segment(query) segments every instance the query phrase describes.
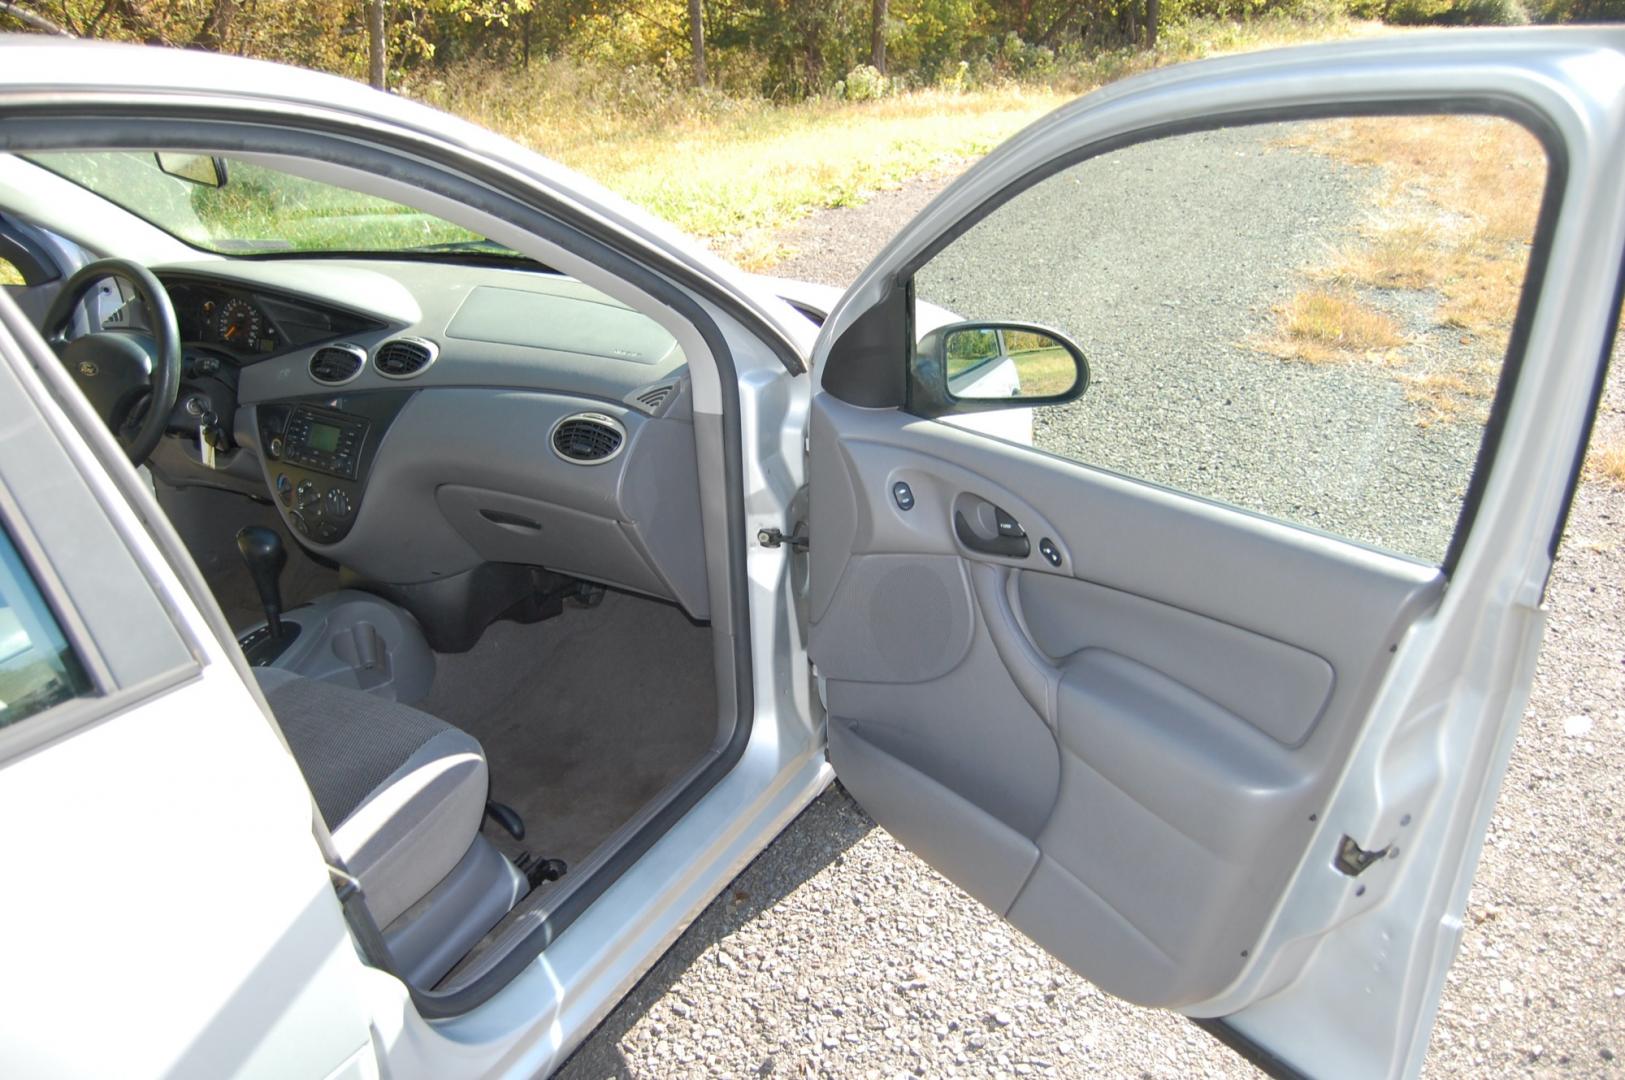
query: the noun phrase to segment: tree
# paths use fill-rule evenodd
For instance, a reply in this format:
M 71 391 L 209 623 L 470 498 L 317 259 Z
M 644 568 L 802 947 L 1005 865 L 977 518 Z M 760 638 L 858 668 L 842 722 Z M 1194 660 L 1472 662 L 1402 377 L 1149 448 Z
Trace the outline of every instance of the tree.
M 386 67 L 385 9 L 387 0 L 367 0 L 367 32 L 369 51 L 369 82 L 372 87 L 379 90 L 386 89 L 385 71 Z
M 870 47 L 870 65 L 882 74 L 886 74 L 886 22 L 888 15 L 889 0 L 872 0 L 872 9 Z
M 692 56 L 694 85 L 699 88 L 703 88 L 707 85 L 706 52 L 702 4 L 702 0 L 688 0 L 688 18 Z
M 225 51 L 227 42 L 239 5 L 239 0 L 214 0 L 204 21 L 190 42 L 190 47 L 210 51 Z

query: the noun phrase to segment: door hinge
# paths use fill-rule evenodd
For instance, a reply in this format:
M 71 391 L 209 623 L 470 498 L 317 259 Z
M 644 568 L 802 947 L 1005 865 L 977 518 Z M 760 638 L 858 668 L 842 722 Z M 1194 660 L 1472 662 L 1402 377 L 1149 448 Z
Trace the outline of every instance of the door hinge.
M 787 543 L 793 551 L 807 551 L 809 546 L 806 522 L 798 522 L 791 535 L 786 537 L 779 528 L 766 528 L 758 531 L 757 540 L 764 548 L 777 548 Z
M 1344 835 L 1340 840 L 1334 860 L 1334 867 L 1342 873 L 1351 877 L 1357 876 L 1374 863 L 1388 856 L 1392 848 L 1391 844 L 1373 852 L 1362 849 L 1351 837 Z

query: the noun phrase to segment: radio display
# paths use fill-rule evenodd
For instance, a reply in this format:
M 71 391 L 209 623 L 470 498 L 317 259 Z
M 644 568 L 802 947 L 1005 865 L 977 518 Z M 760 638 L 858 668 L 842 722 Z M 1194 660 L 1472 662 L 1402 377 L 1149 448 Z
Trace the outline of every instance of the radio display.
M 311 449 L 325 453 L 332 453 L 337 449 L 341 432 L 340 428 L 326 424 L 313 422 L 309 425 L 306 445 Z

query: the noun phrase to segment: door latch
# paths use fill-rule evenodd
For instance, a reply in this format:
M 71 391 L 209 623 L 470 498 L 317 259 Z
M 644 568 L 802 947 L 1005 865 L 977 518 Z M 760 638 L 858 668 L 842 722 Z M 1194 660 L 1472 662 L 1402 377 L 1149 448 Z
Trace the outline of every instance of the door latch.
M 787 543 L 793 551 L 803 552 L 808 550 L 809 542 L 806 521 L 796 523 L 792 534 L 786 537 L 779 528 L 768 528 L 759 530 L 757 534 L 758 541 L 764 548 L 777 548 Z
M 1340 840 L 1334 860 L 1334 867 L 1342 873 L 1351 877 L 1357 876 L 1371 865 L 1386 857 L 1391 852 L 1392 844 L 1375 851 L 1363 850 L 1349 835 L 1344 835 Z

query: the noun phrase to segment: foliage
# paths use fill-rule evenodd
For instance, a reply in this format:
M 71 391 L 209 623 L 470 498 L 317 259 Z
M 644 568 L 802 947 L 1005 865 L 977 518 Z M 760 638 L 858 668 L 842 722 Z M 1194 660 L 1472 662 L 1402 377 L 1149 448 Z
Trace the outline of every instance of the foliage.
M 747 98 L 798 99 L 833 93 L 859 101 L 910 88 L 986 86 L 1008 81 L 1077 81 L 1079 68 L 1093 70 L 1106 55 L 1153 50 L 1160 36 L 1190 26 L 1286 17 L 1302 19 L 1377 18 L 1398 24 L 1497 25 L 1525 22 L 1625 20 L 1625 0 L 893 0 L 883 7 L 884 69 L 870 68 L 873 0 L 701 0 L 709 89 Z M 538 61 L 564 61 L 612 81 L 629 71 L 679 89 L 693 80 L 688 0 L 387 0 L 390 85 L 429 83 L 468 63 L 522 70 Z M 365 0 L 14 0 L 15 4 L 80 36 L 222 50 L 360 77 L 366 70 Z M 13 16 L 0 15 L 0 30 L 23 25 Z
M 1530 14 L 1521 0 L 1393 0 L 1383 12 L 1384 20 L 1399 25 L 1419 25 L 1426 24 L 1468 26 L 1492 26 L 1521 25 L 1530 22 Z

